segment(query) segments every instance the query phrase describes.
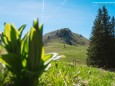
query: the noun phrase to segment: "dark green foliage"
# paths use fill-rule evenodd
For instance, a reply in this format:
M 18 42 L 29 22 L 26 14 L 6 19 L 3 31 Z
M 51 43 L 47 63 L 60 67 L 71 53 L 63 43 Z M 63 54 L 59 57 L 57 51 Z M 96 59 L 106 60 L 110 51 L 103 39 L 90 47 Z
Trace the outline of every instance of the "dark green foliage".
M 115 34 L 114 30 L 115 26 L 115 22 L 114 17 L 111 19 L 110 20 L 110 16 L 109 16 L 106 8 L 105 7 L 104 5 L 103 8 L 98 10 L 98 16 L 97 14 L 96 18 L 94 22 L 94 25 L 92 29 L 92 33 L 90 34 L 92 34 L 90 38 L 90 44 L 88 49 L 88 53 L 87 64 L 89 65 L 98 66 L 96 67 L 111 68 L 115 68 L 115 62 L 114 64 L 115 56 L 115 52 L 114 54 L 115 48 L 115 40 L 114 36 L 115 38 L 114 34 Z
M 0 32 L 0 46 L 1 44 L 1 38 L 2 34 Z
M 23 25 L 17 30 L 13 25 L 6 23 L 4 27 L 5 27 L 4 30 L 2 37 L 2 42 L 3 46 L 7 52 L 8 53 L 4 53 L 0 54 L 0 62 L 5 65 L 6 69 L 7 68 L 9 72 L 10 71 L 12 75 L 11 79 L 12 85 L 10 86 L 38 86 L 39 82 L 39 78 L 43 73 L 43 72 L 48 70 L 51 61 L 59 59 L 59 58 L 63 56 L 57 56 L 57 53 L 53 53 L 45 54 L 44 52 L 44 48 L 42 40 L 42 35 L 43 25 L 39 25 L 38 19 L 36 19 L 33 23 L 33 25 L 29 32 L 26 33 L 24 37 L 21 37 L 23 31 L 25 27 L 25 25 Z

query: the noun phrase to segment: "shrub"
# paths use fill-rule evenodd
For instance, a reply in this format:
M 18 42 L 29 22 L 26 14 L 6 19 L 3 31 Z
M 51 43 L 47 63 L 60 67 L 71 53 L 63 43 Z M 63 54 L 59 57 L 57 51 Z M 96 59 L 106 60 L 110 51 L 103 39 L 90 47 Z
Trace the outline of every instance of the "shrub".
M 0 62 L 1 62 L 6 65 L 6 66 L 10 72 L 11 72 L 13 76 L 13 80 L 14 86 L 37 86 L 39 84 L 38 80 L 39 78 L 45 70 L 47 70 L 50 65 L 50 63 L 52 60 L 56 60 L 56 59 L 61 57 L 56 55 L 58 54 L 57 53 L 53 53 L 47 54 L 44 53 L 44 48 L 42 40 L 42 35 L 43 25 L 39 25 L 38 22 L 38 20 L 35 20 L 31 29 L 29 33 L 28 31 L 25 36 L 22 39 L 21 36 L 23 31 L 26 25 L 22 25 L 18 30 L 13 26 L 14 25 L 8 24 L 6 22 L 4 30 L 2 37 L 3 45 L 6 50 L 7 50 L 7 54 L 5 54 L 1 55 Z

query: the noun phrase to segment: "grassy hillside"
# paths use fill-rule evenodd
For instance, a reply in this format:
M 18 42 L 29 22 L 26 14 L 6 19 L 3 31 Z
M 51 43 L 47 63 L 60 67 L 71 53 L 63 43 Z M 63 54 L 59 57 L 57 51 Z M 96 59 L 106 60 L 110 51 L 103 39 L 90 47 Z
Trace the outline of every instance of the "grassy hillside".
M 45 45 L 45 52 L 47 53 L 52 52 L 56 52 L 60 54 L 58 55 L 64 55 L 67 57 L 59 59 L 58 61 L 52 62 L 52 64 L 51 68 L 41 76 L 39 80 L 40 80 L 40 85 L 38 86 L 115 86 L 115 73 L 113 72 L 107 71 L 105 70 L 92 67 L 88 67 L 86 64 L 86 60 L 87 54 L 86 56 L 88 46 L 83 46 L 79 45 L 75 46 L 70 45 L 61 43 L 57 43 L 53 42 L 51 43 L 47 43 L 47 45 Z M 0 84 L 3 83 L 10 83 L 9 75 L 12 75 L 10 74 L 8 75 L 4 81 L 4 76 L 6 75 L 7 71 L 5 72 L 1 72 L 0 75 Z
M 0 44 L 0 55 L 2 52 L 2 46 Z
M 54 86 L 115 86 L 115 74 L 114 72 L 110 72 L 105 70 L 92 67 L 88 67 L 86 64 L 86 60 L 87 54 L 86 56 L 88 46 L 83 46 L 79 45 L 77 46 L 65 45 L 65 48 L 63 43 L 57 43 L 53 42 L 55 43 L 47 43 L 49 44 L 45 45 L 45 49 L 47 53 L 50 52 L 58 52 L 58 53 L 66 56 L 65 58 L 61 58 L 61 59 L 57 61 L 52 63 L 52 67 L 45 73 L 41 76 L 40 81 L 41 85 Z M 58 67 L 55 65 L 58 64 Z
M 67 65 L 69 64 L 62 62 L 64 61 L 58 61 L 58 65 L 57 69 L 54 62 L 52 66 L 52 67 L 45 73 L 41 76 L 40 81 L 41 86 L 115 86 L 115 73 L 113 72 L 106 71 L 101 69 L 90 67 L 85 66 L 87 65 L 75 65 L 77 66 Z
M 85 64 L 86 60 L 86 52 L 87 46 L 80 46 L 82 45 L 74 46 L 69 45 L 65 44 L 67 45 L 60 43 L 48 43 L 45 47 L 46 53 L 52 52 L 56 52 L 60 54 L 61 55 L 65 55 L 66 57 L 65 58 L 61 58 L 61 60 L 68 61 L 66 62 L 72 63 L 74 60 L 76 63 Z

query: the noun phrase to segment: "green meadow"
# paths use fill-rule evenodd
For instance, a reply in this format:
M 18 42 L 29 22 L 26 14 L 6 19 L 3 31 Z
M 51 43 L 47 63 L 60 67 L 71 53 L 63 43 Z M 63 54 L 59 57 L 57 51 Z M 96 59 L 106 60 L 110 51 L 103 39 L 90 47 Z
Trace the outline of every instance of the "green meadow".
M 45 45 L 45 52 L 47 53 L 52 52 L 56 52 L 60 55 L 63 55 L 63 57 L 56 61 L 52 62 L 52 64 L 48 71 L 43 73 L 41 77 L 39 79 L 40 86 L 115 86 L 115 73 L 110 71 L 104 70 L 100 68 L 89 67 L 86 65 L 87 51 L 88 46 L 83 46 L 79 45 L 77 46 L 73 46 L 65 44 L 57 43 L 47 43 L 49 44 Z M 1 86 L 6 83 L 10 83 L 10 81 L 9 77 L 13 76 L 11 74 L 7 69 L 3 70 L 3 69 L 3 67 L 0 67 L 1 71 L 0 78 Z M 0 51 L 2 51 L 2 46 L 0 46 Z
M 89 67 L 86 65 L 87 51 L 88 46 L 79 46 L 81 45 L 76 46 L 66 45 L 66 43 L 64 48 L 64 44 L 56 43 L 50 43 L 45 46 L 46 53 L 47 52 L 57 52 L 61 55 L 64 55 L 64 57 L 63 57 L 57 61 L 52 63 L 52 67 L 46 72 L 42 75 L 40 79 L 41 85 L 50 86 L 115 86 L 115 73 L 110 71 L 104 70 L 100 68 Z M 58 65 L 58 66 L 55 65 L 59 64 Z
M 60 43 L 54 43 L 56 42 L 52 43 L 48 43 L 45 47 L 46 53 L 52 52 L 56 52 L 61 55 L 62 55 L 66 56 L 60 59 L 63 60 L 67 62 L 72 63 L 73 61 L 77 63 L 78 64 L 85 64 L 86 62 L 87 54 L 86 56 L 88 46 L 80 46 L 82 45 L 74 46 Z

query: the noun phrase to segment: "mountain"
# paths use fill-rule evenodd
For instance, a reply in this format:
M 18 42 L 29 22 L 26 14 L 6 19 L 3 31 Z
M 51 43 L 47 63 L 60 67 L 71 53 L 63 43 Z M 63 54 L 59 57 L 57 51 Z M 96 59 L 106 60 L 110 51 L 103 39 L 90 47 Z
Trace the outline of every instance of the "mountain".
M 45 45 L 48 43 L 56 43 L 54 42 L 58 43 L 62 43 L 76 46 L 77 45 L 88 45 L 89 44 L 89 40 L 83 36 L 79 34 L 75 33 L 74 33 L 68 28 L 63 28 L 61 29 L 47 33 L 43 36 L 43 41 Z

